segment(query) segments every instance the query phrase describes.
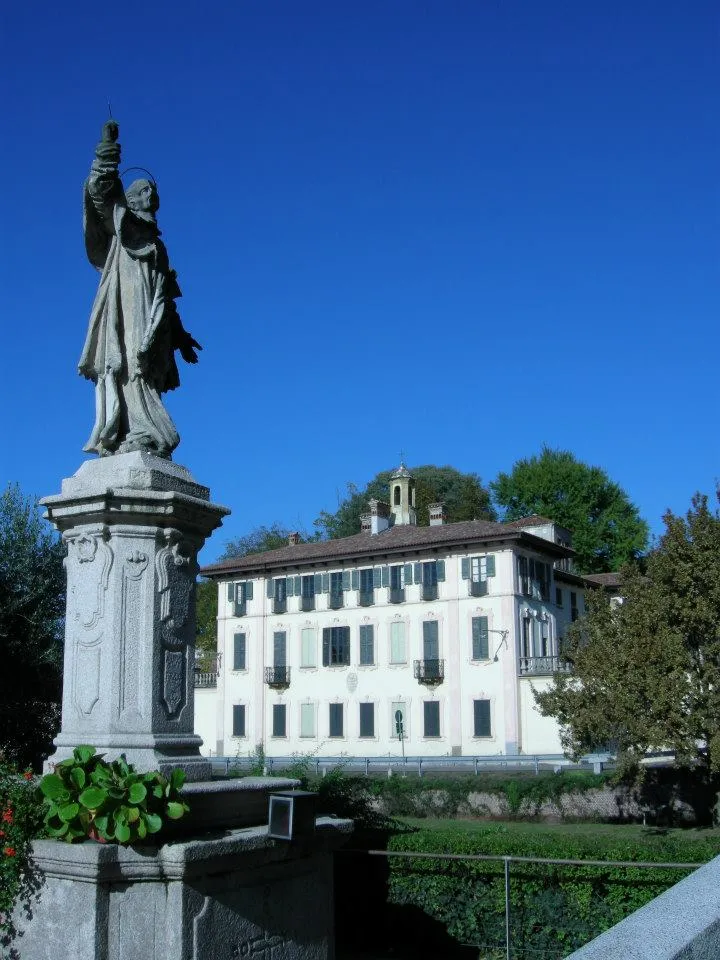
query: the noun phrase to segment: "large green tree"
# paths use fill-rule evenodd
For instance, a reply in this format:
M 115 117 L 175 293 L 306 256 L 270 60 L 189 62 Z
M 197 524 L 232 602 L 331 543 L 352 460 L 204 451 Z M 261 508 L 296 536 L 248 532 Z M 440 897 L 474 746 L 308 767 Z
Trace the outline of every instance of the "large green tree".
M 63 566 L 63 549 L 59 539 L 41 518 L 34 501 L 23 496 L 17 486 L 9 486 L 0 496 L 0 754 L 19 765 L 31 764 L 37 767 L 41 760 L 51 752 L 53 738 L 59 725 L 59 707 L 61 694 L 63 621 L 65 609 L 65 580 Z
M 588 614 L 570 628 L 565 638 L 565 654 L 572 665 L 572 674 L 556 676 L 548 692 L 535 694 L 541 712 L 560 720 L 564 748 L 575 757 L 606 743 L 616 748 L 624 765 L 636 764 L 648 750 L 673 749 L 680 764 L 688 764 L 716 790 L 720 777 L 720 515 L 709 507 L 707 497 L 697 495 L 685 517 L 669 513 L 664 517 L 665 531 L 656 547 L 648 556 L 645 574 L 631 565 L 622 572 L 622 603 L 614 603 L 599 590 L 588 597 Z
M 616 572 L 622 565 L 639 557 L 647 547 L 648 527 L 624 490 L 609 478 L 605 471 L 577 460 L 572 453 L 543 447 L 541 454 L 516 461 L 510 473 L 501 472 L 491 486 L 495 501 L 502 510 L 504 520 L 510 521 L 534 514 L 545 516 L 571 531 L 576 554 L 575 563 L 580 573 Z
M 477 519 L 492 520 L 497 519 L 489 493 L 476 473 L 463 473 L 450 466 L 425 465 L 409 468 L 416 482 L 416 499 L 417 521 L 420 525 L 429 525 L 428 507 L 431 503 L 443 501 L 445 505 L 446 515 L 449 522 Z M 334 539 L 353 535 L 360 532 L 360 516 L 368 511 L 368 500 L 375 498 L 389 503 L 390 493 L 390 479 L 393 471 L 381 471 L 362 490 L 353 484 L 347 484 L 347 494 L 334 514 L 323 510 L 315 523 L 325 538 Z

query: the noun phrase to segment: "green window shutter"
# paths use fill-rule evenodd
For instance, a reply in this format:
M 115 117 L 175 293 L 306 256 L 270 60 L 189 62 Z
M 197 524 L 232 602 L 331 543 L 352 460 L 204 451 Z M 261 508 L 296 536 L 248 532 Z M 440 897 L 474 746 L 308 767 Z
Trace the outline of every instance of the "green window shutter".
M 440 705 L 438 701 L 424 701 L 424 737 L 440 737 Z
M 445 561 L 443 560 L 436 561 L 437 579 L 438 582 L 445 582 Z
M 380 588 L 382 585 L 382 567 L 374 567 L 373 570 L 373 588 Z
M 423 580 L 422 572 L 423 568 L 423 564 L 419 563 L 413 563 L 414 573 L 414 580 L 415 584 L 422 584 Z
M 233 603 L 235 600 L 235 583 L 228 583 L 227 588 L 227 598 L 228 602 Z
M 486 559 L 486 577 L 492 577 L 496 575 L 495 562 L 495 555 L 488 555 Z
M 238 737 L 245 737 L 245 705 L 233 705 L 233 726 L 232 735 Z
M 246 670 L 246 637 L 245 633 L 235 633 L 233 639 L 233 670 Z
M 323 628 L 322 641 L 322 660 L 323 666 L 329 666 L 330 662 L 331 628 Z
M 298 576 L 294 576 L 293 581 L 294 581 L 293 586 L 295 596 L 301 596 L 301 584 L 302 580 L 301 576 L 297 575 Z
M 439 659 L 439 634 L 437 621 L 424 621 L 422 625 L 423 627 L 423 658 L 426 660 L 435 660 Z
M 253 595 L 254 585 L 253 581 L 246 581 L 246 585 L 245 594 L 246 600 L 253 600 Z
M 360 656 L 359 661 L 361 665 L 370 665 L 374 664 L 374 626 L 365 624 L 360 626 Z
M 407 562 L 404 566 L 404 585 L 407 586 L 411 585 L 413 582 L 413 564 Z
M 293 587 L 293 577 L 286 577 L 286 596 L 289 597 L 293 596 L 294 592 Z
M 461 575 L 462 579 L 467 580 L 470 578 L 470 559 L 466 557 L 461 559 Z
M 274 582 L 274 578 L 268 578 L 266 582 L 266 597 L 270 599 L 274 598 L 275 593 Z
M 273 635 L 273 665 L 276 667 L 285 667 L 287 664 L 287 640 L 285 631 L 276 631 Z
M 330 588 L 330 577 L 329 573 L 322 573 L 322 593 L 328 593 Z
M 316 595 L 322 593 L 322 576 L 319 572 L 314 575 L 314 592 Z
M 351 589 L 351 570 L 342 570 L 342 588 L 344 592 Z
M 474 736 L 479 737 L 487 737 L 491 736 L 490 700 L 474 700 Z
M 374 726 L 374 703 L 360 703 L 359 708 L 360 729 L 359 734 L 360 737 L 374 737 L 375 733 Z
M 384 566 L 381 568 L 382 586 L 384 587 L 388 587 L 390 583 L 390 577 L 389 566 Z
M 489 642 L 488 619 L 486 616 L 472 618 L 472 660 L 484 660 L 489 659 Z
M 272 736 L 277 737 L 286 737 L 286 704 L 273 704 L 272 719 Z
M 359 590 L 359 572 L 356 568 L 351 571 L 351 575 L 352 589 L 355 590 Z
M 343 704 L 339 703 L 329 703 L 329 737 L 343 737 Z

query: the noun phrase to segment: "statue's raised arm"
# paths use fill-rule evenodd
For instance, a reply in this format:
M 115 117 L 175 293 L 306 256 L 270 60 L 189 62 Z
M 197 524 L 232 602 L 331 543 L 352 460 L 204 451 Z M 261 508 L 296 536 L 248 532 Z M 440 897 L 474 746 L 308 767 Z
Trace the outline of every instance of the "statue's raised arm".
M 96 384 L 96 420 L 85 450 L 104 455 L 142 450 L 167 458 L 179 442 L 179 435 L 161 400 L 161 394 L 180 385 L 174 353 L 178 350 L 187 362 L 196 363 L 199 345 L 182 326 L 175 301 L 181 294 L 156 222 L 159 199 L 154 180 L 136 180 L 124 192 L 119 173 L 120 153 L 117 123 L 106 122 L 84 189 L 84 230 L 88 259 L 102 272 L 78 372 Z

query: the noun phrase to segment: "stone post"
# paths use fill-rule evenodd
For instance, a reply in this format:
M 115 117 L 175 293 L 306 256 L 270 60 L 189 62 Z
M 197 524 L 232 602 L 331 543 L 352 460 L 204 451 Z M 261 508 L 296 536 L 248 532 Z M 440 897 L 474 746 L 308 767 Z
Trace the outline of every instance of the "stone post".
M 195 585 L 198 551 L 229 510 L 209 502 L 209 490 L 195 482 L 186 468 L 141 450 L 85 462 L 73 477 L 63 481 L 61 494 L 41 501 L 67 545 L 67 593 L 62 723 L 49 764 L 65 759 L 78 744 L 91 744 L 112 758 L 122 753 L 141 770 L 184 767 L 189 781 L 210 778 L 210 764 L 200 756 L 201 738 L 194 734 L 194 695 Z

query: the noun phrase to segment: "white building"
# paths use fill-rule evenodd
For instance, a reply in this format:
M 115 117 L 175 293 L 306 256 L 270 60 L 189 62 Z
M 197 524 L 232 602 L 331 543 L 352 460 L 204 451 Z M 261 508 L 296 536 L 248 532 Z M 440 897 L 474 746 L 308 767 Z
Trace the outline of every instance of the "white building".
M 506 524 L 483 521 L 445 523 L 441 505 L 431 506 L 431 526 L 416 526 L 414 480 L 402 465 L 391 479 L 391 506 L 372 500 L 360 534 L 337 540 L 302 544 L 296 535 L 282 548 L 212 565 L 201 572 L 219 583 L 218 645 L 219 665 L 213 719 L 207 715 L 195 725 L 206 741 L 206 751 L 224 755 L 248 754 L 261 742 L 268 757 L 298 754 L 332 756 L 445 755 L 561 753 L 556 723 L 538 714 L 531 689 L 545 689 L 562 663 L 558 657 L 559 642 L 569 622 L 583 609 L 584 580 L 568 571 L 572 551 L 569 532 L 538 516 Z

